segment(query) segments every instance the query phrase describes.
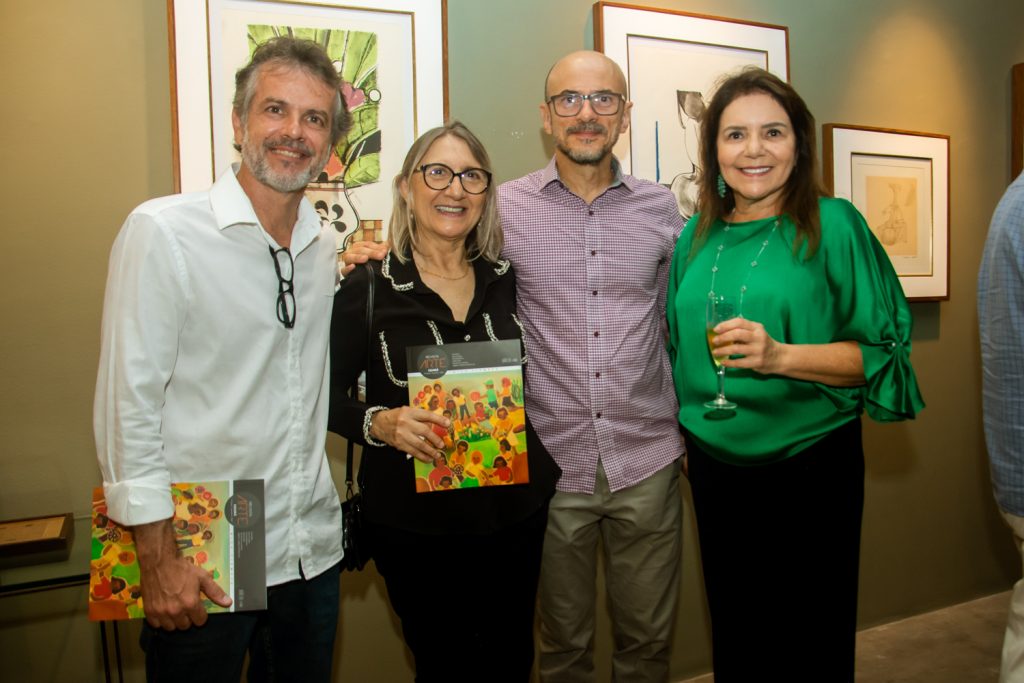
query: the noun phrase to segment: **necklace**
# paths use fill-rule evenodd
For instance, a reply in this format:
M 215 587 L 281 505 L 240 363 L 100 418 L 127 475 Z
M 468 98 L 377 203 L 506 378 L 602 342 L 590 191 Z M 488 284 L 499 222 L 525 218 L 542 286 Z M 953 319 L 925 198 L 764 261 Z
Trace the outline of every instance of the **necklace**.
M 751 275 L 758 265 L 759 260 L 780 224 L 780 220 L 776 218 L 773 223 L 771 230 L 767 236 L 761 243 L 760 248 L 750 263 L 750 266 L 740 288 L 739 299 L 740 310 L 743 311 L 743 301 Z M 725 249 L 725 242 L 727 235 L 732 225 L 726 222 L 723 231 L 724 233 L 722 241 L 717 248 L 713 265 L 711 269 L 711 283 L 708 295 L 710 296 L 714 295 L 715 283 L 716 276 L 719 269 L 719 260 L 722 253 Z
M 468 276 L 470 269 L 469 264 L 466 264 L 466 268 L 462 274 L 456 277 L 452 277 L 431 271 L 423 267 L 417 260 L 416 265 L 417 269 L 421 272 L 447 281 L 458 281 L 463 279 Z

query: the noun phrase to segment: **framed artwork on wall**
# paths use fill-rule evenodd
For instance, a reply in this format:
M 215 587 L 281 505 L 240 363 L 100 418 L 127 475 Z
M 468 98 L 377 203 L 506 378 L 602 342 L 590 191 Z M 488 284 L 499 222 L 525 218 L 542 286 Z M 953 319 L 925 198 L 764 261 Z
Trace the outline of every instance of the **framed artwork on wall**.
M 1013 66 L 1011 80 L 1011 124 L 1012 128 L 1011 137 L 1011 174 L 1014 179 L 1024 171 L 1024 63 Z
M 626 173 L 667 185 L 675 195 L 681 213 L 686 219 L 694 213 L 700 173 L 699 162 L 700 125 L 706 106 L 722 76 L 752 65 L 761 67 L 788 81 L 788 28 L 781 26 L 609 2 L 597 2 L 594 7 L 594 47 L 618 63 L 626 76 L 629 98 L 633 103 L 630 128 L 619 140 L 613 151 Z
M 949 300 L 949 136 L 945 135 L 840 124 L 824 124 L 823 129 L 823 173 L 826 186 L 836 196 L 850 200 L 865 217 L 870 228 L 890 257 L 907 298 L 914 301 Z
M 425 130 L 443 123 L 447 114 L 446 33 L 446 0 L 356 0 L 332 1 L 206 0 L 168 0 L 171 67 L 173 156 L 176 191 L 185 192 L 204 189 L 241 157 L 232 147 L 231 112 L 235 72 L 248 61 L 257 44 L 280 34 L 312 40 L 325 47 L 343 81 L 342 92 L 354 122 L 350 133 L 338 143 L 322 174 L 306 190 L 325 227 L 333 228 L 340 250 L 344 236 L 380 239 L 392 206 L 391 183 L 413 141 Z

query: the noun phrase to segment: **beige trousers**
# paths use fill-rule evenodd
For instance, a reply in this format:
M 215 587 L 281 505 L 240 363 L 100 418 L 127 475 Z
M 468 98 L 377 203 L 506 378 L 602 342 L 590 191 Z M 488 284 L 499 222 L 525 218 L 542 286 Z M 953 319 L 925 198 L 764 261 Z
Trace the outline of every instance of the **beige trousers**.
M 538 610 L 541 618 L 539 672 L 544 683 L 588 683 L 595 680 L 593 651 L 595 616 L 597 556 L 599 539 L 604 553 L 607 591 L 613 625 L 614 649 L 611 672 L 616 683 L 668 681 L 671 637 L 678 603 L 682 537 L 682 505 L 678 485 L 680 466 L 678 460 L 634 487 L 611 493 L 603 468 L 599 464 L 594 495 L 557 492 L 550 505 L 541 570 Z
M 1000 683 L 1024 683 L 1024 577 L 1014 583 L 1003 647 L 1000 679 Z M 1024 561 L 1024 518 L 1002 511 L 1003 517 L 1012 530 L 1017 548 L 1021 553 Z

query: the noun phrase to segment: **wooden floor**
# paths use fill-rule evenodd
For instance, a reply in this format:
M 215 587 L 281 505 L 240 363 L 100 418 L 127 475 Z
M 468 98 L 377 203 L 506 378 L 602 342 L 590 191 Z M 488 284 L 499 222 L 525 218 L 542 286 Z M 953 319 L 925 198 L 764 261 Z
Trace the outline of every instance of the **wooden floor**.
M 1006 592 L 862 631 L 858 634 L 856 683 L 995 683 L 998 679 L 1000 654 L 1010 593 Z M 683 683 L 713 683 L 711 674 L 687 680 Z

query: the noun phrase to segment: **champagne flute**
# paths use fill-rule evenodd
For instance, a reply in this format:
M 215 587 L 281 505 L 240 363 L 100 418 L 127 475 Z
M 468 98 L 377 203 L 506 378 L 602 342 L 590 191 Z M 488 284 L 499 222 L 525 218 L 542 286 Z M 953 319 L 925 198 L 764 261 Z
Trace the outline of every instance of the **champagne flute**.
M 715 399 L 704 403 L 704 407 L 719 410 L 736 410 L 737 404 L 727 400 L 724 394 L 725 367 L 721 365 L 720 359 L 713 354 L 715 347 L 713 343 L 716 336 L 714 329 L 719 323 L 738 317 L 740 314 L 738 297 L 721 295 L 709 293 L 706 306 L 706 335 L 709 351 L 714 364 L 717 377 L 717 395 Z

